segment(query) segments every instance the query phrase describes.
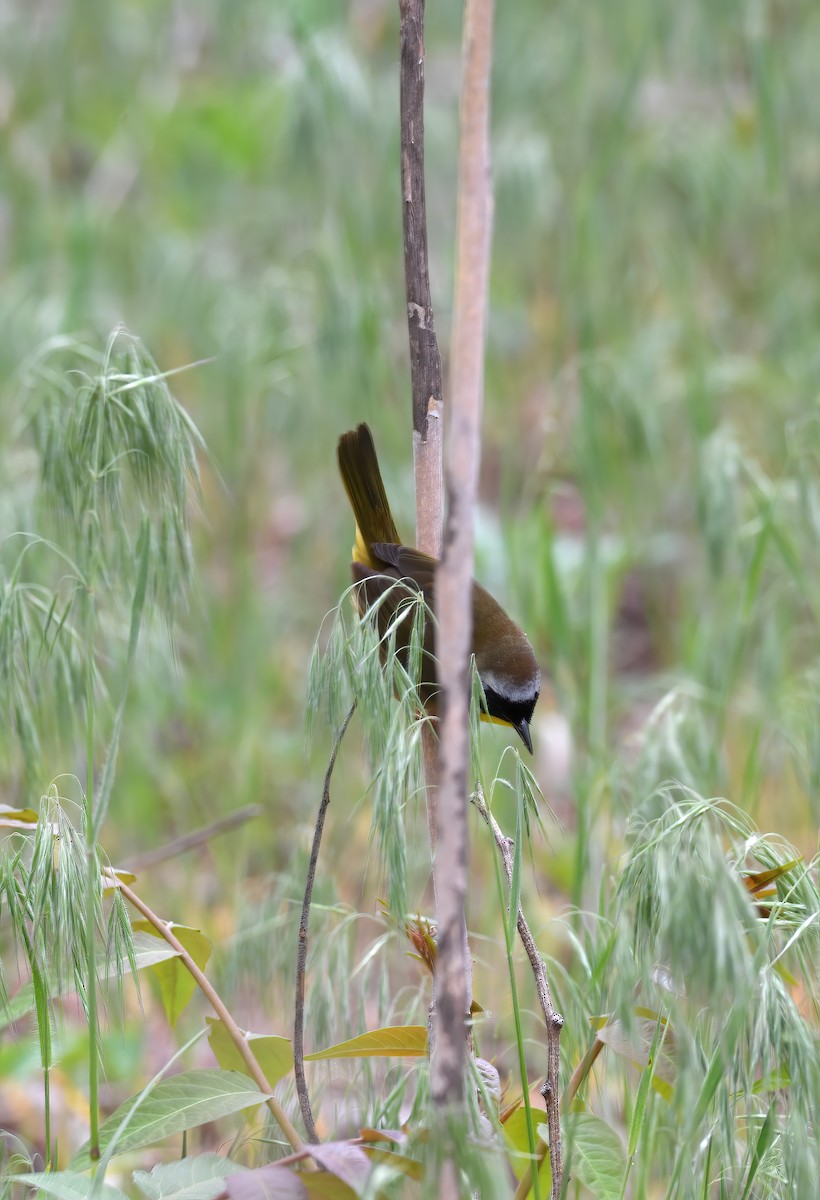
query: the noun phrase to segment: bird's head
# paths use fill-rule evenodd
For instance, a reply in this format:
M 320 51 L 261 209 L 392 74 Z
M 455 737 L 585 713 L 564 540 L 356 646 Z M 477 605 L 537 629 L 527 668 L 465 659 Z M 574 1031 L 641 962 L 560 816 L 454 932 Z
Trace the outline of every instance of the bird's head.
M 534 709 L 540 694 L 541 674 L 533 659 L 533 670 L 524 676 L 514 677 L 505 672 L 487 671 L 479 672 L 485 697 L 487 713 L 491 721 L 513 726 L 531 755 L 533 751 L 530 729 Z

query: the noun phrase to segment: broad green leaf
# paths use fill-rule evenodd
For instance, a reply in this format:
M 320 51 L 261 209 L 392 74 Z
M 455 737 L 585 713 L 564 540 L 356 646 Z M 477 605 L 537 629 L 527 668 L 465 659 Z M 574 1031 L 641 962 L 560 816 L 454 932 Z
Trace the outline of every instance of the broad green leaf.
M 274 1035 L 259 1035 L 246 1032 L 244 1036 L 263 1071 L 270 1085 L 274 1086 L 293 1069 L 293 1054 L 291 1041 L 285 1037 Z M 248 1069 L 222 1021 L 215 1018 L 206 1018 L 210 1031 L 208 1038 L 211 1049 L 220 1067 L 227 1070 L 233 1070 L 248 1074 Z
M 173 1026 L 195 993 L 197 984 L 179 957 L 156 963 L 151 970 L 158 982 L 162 1000 L 169 1022 Z M 170 924 L 171 930 L 198 967 L 204 970 L 210 956 L 212 947 L 209 939 L 198 930 L 180 925 Z M 136 921 L 133 925 L 134 930 L 143 932 L 161 940 L 161 934 L 147 921 Z
M 762 1094 L 771 1091 L 786 1089 L 791 1088 L 791 1079 L 787 1068 L 782 1066 L 755 1081 L 751 1090 L 754 1095 Z
M 104 1123 L 100 1130 L 100 1147 L 104 1153 L 116 1137 L 115 1154 L 153 1144 L 172 1135 L 257 1105 L 270 1097 L 251 1085 L 245 1076 L 235 1072 L 206 1069 L 185 1072 L 160 1081 L 142 1101 L 138 1095 L 123 1103 Z M 90 1164 L 87 1142 L 74 1157 L 72 1167 L 85 1170 Z M 130 1114 L 130 1120 L 121 1134 L 117 1137 L 120 1126 Z
M 176 950 L 160 937 L 147 933 L 143 930 L 137 930 L 133 936 L 133 952 L 137 962 L 137 971 L 144 971 L 149 967 L 155 967 L 158 963 L 179 958 L 179 950 Z M 118 970 L 124 972 L 131 971 L 131 965 L 125 957 L 118 966 L 112 966 L 112 979 Z
M 512 1169 L 519 1181 L 531 1164 L 526 1109 L 521 1105 L 507 1117 L 502 1126 L 504 1137 L 510 1152 L 509 1159 Z M 552 1176 L 548 1150 L 540 1164 L 538 1175 L 541 1196 L 547 1198 L 550 1194 Z M 548 1133 L 546 1125 L 536 1125 L 536 1148 L 538 1152 L 548 1146 Z M 533 1113 L 534 1120 L 544 1115 L 542 1111 Z
M 525 1107 L 521 1104 L 516 1110 L 509 1115 L 502 1125 L 502 1129 L 507 1146 L 515 1153 L 516 1159 L 512 1165 L 519 1179 L 526 1168 L 526 1163 L 517 1155 L 522 1155 L 529 1159 L 529 1142 Z M 532 1114 L 537 1119 L 544 1116 L 543 1112 Z M 536 1125 L 536 1130 L 540 1132 L 546 1126 Z
M 241 1169 L 235 1162 L 218 1154 L 208 1153 L 189 1157 L 179 1161 L 158 1164 L 149 1172 L 138 1170 L 133 1172 L 134 1183 L 149 1200 L 216 1200 L 225 1193 L 225 1178 Z
M 600 1200 L 620 1200 L 622 1180 L 626 1164 L 626 1158 L 621 1140 L 615 1130 L 600 1117 L 587 1113 L 575 1113 L 568 1116 L 566 1122 L 567 1140 L 572 1146 L 572 1169 L 574 1176 Z M 546 1126 L 541 1126 L 538 1133 L 542 1138 L 547 1136 Z
M 74 1171 L 63 1171 L 59 1172 L 36 1173 L 5 1176 L 6 1181 L 17 1183 L 36 1190 L 38 1195 L 43 1194 L 55 1197 L 59 1200 L 83 1200 L 90 1196 L 95 1182 L 91 1177 Z M 126 1194 L 112 1185 L 104 1184 L 96 1189 L 96 1194 L 102 1200 L 127 1200 Z
M 305 1056 L 305 1060 L 313 1061 L 325 1059 L 369 1057 L 424 1057 L 427 1053 L 427 1026 L 393 1026 L 375 1030 L 317 1052 Z

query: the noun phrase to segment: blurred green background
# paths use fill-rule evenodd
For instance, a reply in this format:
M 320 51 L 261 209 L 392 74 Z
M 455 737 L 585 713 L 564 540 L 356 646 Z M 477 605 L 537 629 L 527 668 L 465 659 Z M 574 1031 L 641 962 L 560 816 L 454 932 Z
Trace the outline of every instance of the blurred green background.
M 667 777 L 731 799 L 812 855 L 820 806 L 820 660 L 818 656 L 820 491 L 820 107 L 816 104 L 820 9 L 812 0 L 586 0 L 498 4 L 493 92 L 495 215 L 477 574 L 525 625 L 553 682 L 535 727 L 537 777 L 564 824 L 535 866 L 545 923 L 566 899 L 596 904 L 602 863 L 618 851 L 625 815 Z M 398 147 L 398 6 L 385 0 L 199 0 L 6 0 L 0 4 L 0 476 L 4 533 L 32 526 L 32 462 L 19 420 L 29 356 L 56 334 L 74 334 L 99 348 L 118 321 L 142 338 L 163 371 L 206 360 L 172 382 L 210 446 L 194 528 L 198 576 L 193 603 L 176 630 L 174 661 L 146 644 L 131 694 L 115 792 L 103 841 L 114 862 L 166 842 L 249 803 L 262 805 L 263 816 L 206 848 L 147 874 L 142 886 L 161 912 L 225 938 L 297 894 L 328 746 L 325 733 L 304 756 L 306 670 L 321 621 L 347 584 L 352 523 L 334 464 L 337 435 L 361 419 L 372 424 L 400 529 L 413 538 L 411 415 L 404 298 Z M 460 5 L 427 4 L 427 179 L 433 297 L 446 360 L 452 287 Z M 322 892 L 373 913 L 380 885 L 377 865 L 364 880 L 369 818 L 353 736 L 340 762 Z M 263 950 L 233 956 L 230 980 L 290 959 L 290 941 L 274 915 Z M 10 803 L 35 801 L 9 743 L 0 796 Z M 422 815 L 412 812 L 411 867 L 420 906 L 427 875 Z M 476 858 L 473 922 L 480 926 L 489 856 Z M 83 762 L 81 746 L 36 786 Z M 487 755 L 498 757 L 505 734 L 485 731 Z

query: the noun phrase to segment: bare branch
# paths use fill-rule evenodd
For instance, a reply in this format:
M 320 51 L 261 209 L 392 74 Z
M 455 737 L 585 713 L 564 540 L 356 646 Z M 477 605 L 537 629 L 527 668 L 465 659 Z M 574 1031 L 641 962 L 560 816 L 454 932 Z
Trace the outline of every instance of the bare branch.
M 400 18 L 400 120 L 405 276 L 413 405 L 414 453 L 417 517 L 416 546 L 437 558 L 441 552 L 442 494 L 442 442 L 441 417 L 443 400 L 442 363 L 437 339 L 430 291 L 424 165 L 424 0 L 399 0 Z
M 425 0 L 399 0 L 400 20 L 400 123 L 402 203 L 406 297 L 413 409 L 413 442 L 416 503 L 416 547 L 436 558 L 440 557 L 443 503 L 442 456 L 442 427 L 443 391 L 441 358 L 435 327 L 430 288 L 424 168 L 424 28 Z M 430 848 L 435 853 L 438 785 L 438 749 L 436 735 L 429 722 L 424 725 L 422 738 L 426 787 L 425 792 Z
M 473 512 L 479 459 L 491 215 L 489 176 L 489 91 L 492 37 L 493 0 L 466 0 L 463 48 L 463 85 L 461 106 L 457 242 L 447 483 L 448 513 L 442 560 L 436 574 L 437 654 L 442 692 L 440 772 L 435 863 L 438 939 L 435 985 L 434 1037 L 431 1056 L 431 1095 L 441 1109 L 463 1103 L 470 968 L 465 919 L 469 846 L 467 812 L 469 753 L 469 664 L 472 639 Z
M 224 834 L 261 815 L 263 811 L 262 806 L 254 804 L 246 806 L 217 820 L 202 828 L 180 837 L 162 846 L 139 853 L 124 860 L 122 866 L 134 872 L 144 871 L 205 845 L 215 838 Z

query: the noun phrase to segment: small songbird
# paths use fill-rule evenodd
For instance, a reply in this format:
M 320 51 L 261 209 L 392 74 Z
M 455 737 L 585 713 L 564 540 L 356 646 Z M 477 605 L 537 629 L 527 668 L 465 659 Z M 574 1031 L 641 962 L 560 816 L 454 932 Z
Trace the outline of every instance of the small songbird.
M 434 583 L 438 560 L 401 543 L 388 503 L 370 430 L 365 423 L 340 437 L 338 448 L 339 470 L 357 522 L 352 568 L 354 583 L 361 583 L 366 608 L 379 602 L 376 619 L 382 637 L 391 625 L 396 629 L 396 644 L 400 659 L 409 642 L 409 621 L 395 621 L 410 588 L 420 593 L 430 612 L 435 613 Z M 481 719 L 512 726 L 532 754 L 530 723 L 540 690 L 541 676 L 530 641 L 491 595 L 477 583 L 473 582 L 473 626 L 472 649 L 486 702 L 486 708 Z M 419 694 L 426 711 L 435 716 L 438 685 L 435 656 L 435 621 L 425 623 L 422 667 Z M 402 579 L 409 588 L 396 585 Z

